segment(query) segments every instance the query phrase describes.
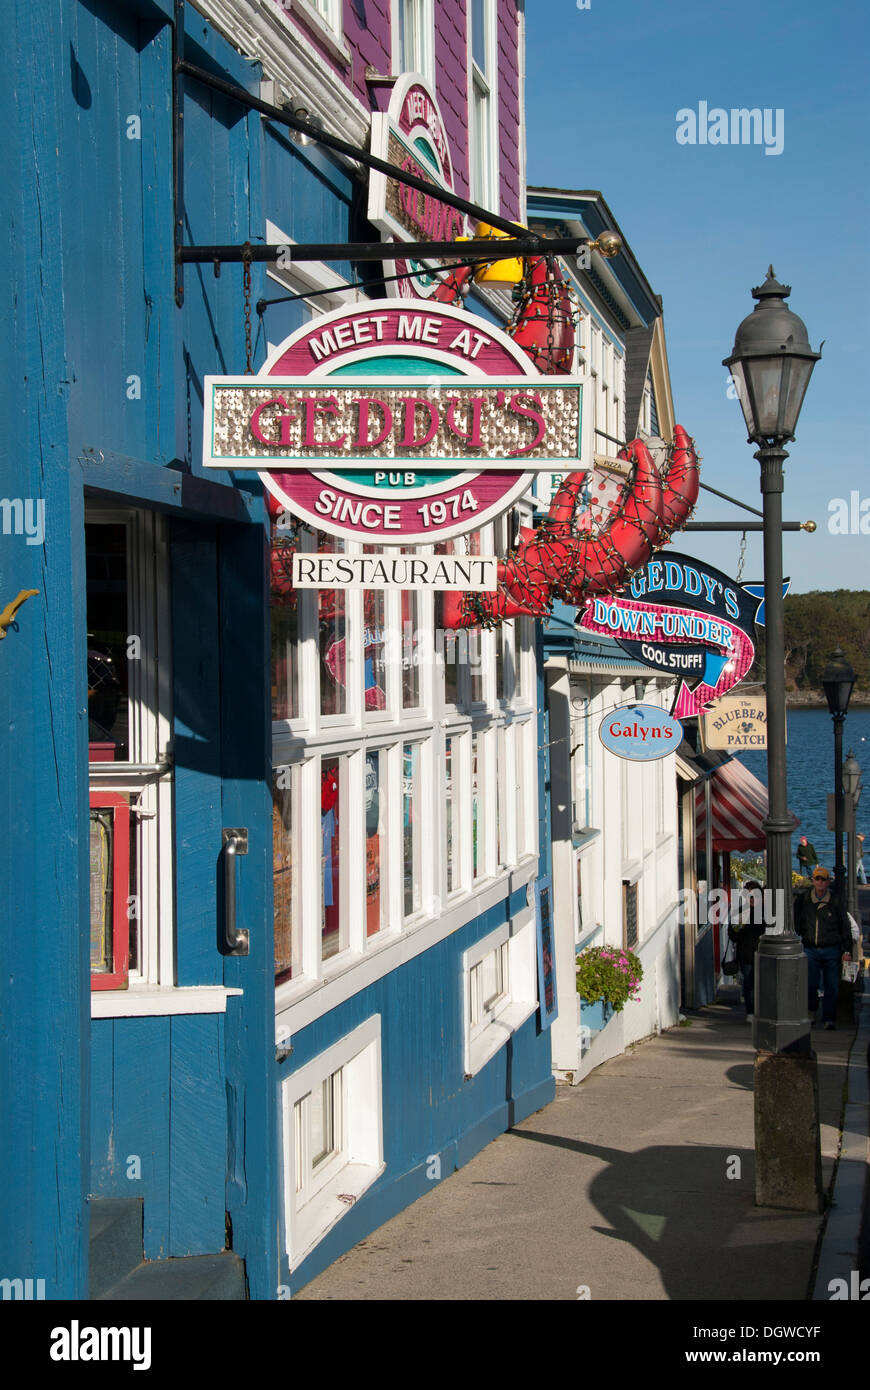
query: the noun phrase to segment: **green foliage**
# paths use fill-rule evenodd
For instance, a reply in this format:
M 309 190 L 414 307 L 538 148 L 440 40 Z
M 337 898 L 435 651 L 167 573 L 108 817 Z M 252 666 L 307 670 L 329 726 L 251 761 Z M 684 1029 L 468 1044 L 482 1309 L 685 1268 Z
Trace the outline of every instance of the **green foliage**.
M 752 879 L 764 884 L 766 880 L 766 865 L 763 856 L 759 855 L 753 857 L 732 855 L 730 863 L 732 876 L 741 887 L 747 879 Z
M 605 946 L 588 948 L 577 956 L 576 989 L 585 1003 L 592 1004 L 603 1001 L 611 1005 L 615 1012 L 621 1012 L 626 1002 L 639 1000 L 643 969 L 637 956 L 633 952 Z
M 840 646 L 856 672 L 855 691 L 870 691 L 870 591 L 839 590 L 786 595 L 784 603 L 786 690 L 795 693 L 816 693 L 823 698 L 821 673 L 834 648 Z M 747 680 L 763 681 L 766 667 L 765 658 L 764 628 L 758 628 L 756 660 Z

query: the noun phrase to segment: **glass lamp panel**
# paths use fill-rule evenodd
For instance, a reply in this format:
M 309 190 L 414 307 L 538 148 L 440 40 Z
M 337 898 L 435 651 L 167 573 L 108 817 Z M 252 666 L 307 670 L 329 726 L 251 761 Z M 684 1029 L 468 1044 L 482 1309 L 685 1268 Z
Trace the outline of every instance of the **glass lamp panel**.
M 765 438 L 776 437 L 779 433 L 779 411 L 785 359 L 780 355 L 769 357 L 749 359 L 744 363 L 755 420 L 757 434 Z
M 794 435 L 803 401 L 814 365 L 813 359 L 791 358 L 789 362 L 789 369 L 783 383 L 783 400 L 781 406 L 782 433 L 789 437 Z
M 756 432 L 754 412 L 746 381 L 744 370 L 744 365 L 742 361 L 735 361 L 729 366 L 731 376 L 746 424 L 748 437 L 753 438 Z

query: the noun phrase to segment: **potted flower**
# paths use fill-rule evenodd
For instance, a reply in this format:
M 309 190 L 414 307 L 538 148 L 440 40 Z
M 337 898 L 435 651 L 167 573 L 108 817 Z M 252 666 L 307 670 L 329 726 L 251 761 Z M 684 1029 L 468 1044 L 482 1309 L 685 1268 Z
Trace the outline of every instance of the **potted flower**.
M 607 946 L 589 947 L 579 954 L 576 961 L 576 989 L 584 1003 L 591 1005 L 602 1002 L 615 1012 L 621 1012 L 627 1001 L 637 1001 L 640 996 L 640 986 L 643 976 L 643 969 L 638 958 L 633 952 Z

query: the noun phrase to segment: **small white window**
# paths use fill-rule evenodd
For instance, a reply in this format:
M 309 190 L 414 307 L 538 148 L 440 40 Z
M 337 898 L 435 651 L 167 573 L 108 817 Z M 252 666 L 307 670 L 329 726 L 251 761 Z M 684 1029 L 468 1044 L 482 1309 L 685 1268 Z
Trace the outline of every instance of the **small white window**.
M 377 1014 L 283 1081 L 284 1174 L 286 1247 L 292 1268 L 296 1266 L 384 1171 L 383 1148 L 380 1018 Z
M 494 30 L 495 5 L 483 0 L 471 0 L 469 7 L 470 53 L 469 116 L 470 135 L 469 146 L 471 199 L 486 207 L 496 208 L 498 181 L 496 131 L 496 50 Z
M 394 44 L 393 69 L 395 73 L 418 73 L 434 83 L 434 25 L 433 0 L 394 0 L 393 8 Z
M 310 7 L 330 30 L 337 36 L 341 36 L 342 30 L 341 0 L 303 0 L 303 9 L 305 5 Z M 293 0 L 298 4 L 299 0 Z
M 537 986 L 534 917 L 531 913 L 524 917 L 505 924 L 473 946 L 463 955 L 465 1030 L 465 1073 L 468 1078 L 477 1073 L 507 1041 L 514 1031 L 534 1013 L 537 1007 Z

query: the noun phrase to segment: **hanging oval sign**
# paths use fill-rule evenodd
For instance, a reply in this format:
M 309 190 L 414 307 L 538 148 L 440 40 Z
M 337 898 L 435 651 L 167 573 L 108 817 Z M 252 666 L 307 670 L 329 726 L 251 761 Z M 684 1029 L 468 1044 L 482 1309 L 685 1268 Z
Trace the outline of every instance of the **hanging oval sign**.
M 606 715 L 599 726 L 599 738 L 606 748 L 623 758 L 634 761 L 653 761 L 676 751 L 683 737 L 682 727 L 679 721 L 658 707 L 646 704 L 618 706 Z
M 257 376 L 205 378 L 203 466 L 256 472 L 279 504 L 319 531 L 368 543 L 403 545 L 439 542 L 477 529 L 506 511 L 530 487 L 535 471 L 579 469 L 582 384 L 572 377 L 540 377 L 525 354 L 501 329 L 462 309 L 421 301 L 409 308 L 394 300 L 368 301 L 318 317 L 276 347 Z

